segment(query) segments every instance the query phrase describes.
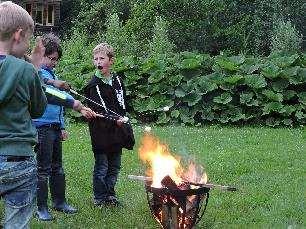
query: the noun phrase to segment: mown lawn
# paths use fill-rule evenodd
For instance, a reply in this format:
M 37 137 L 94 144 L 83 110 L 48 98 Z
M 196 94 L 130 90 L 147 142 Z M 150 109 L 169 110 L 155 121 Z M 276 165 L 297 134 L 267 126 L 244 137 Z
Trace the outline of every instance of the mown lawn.
M 207 211 L 197 228 L 305 228 L 306 160 L 306 135 L 305 128 L 298 128 L 294 129 L 284 128 L 275 129 L 264 127 L 229 127 L 211 126 L 195 128 L 170 126 L 168 127 L 153 127 L 153 133 L 169 145 L 173 151 L 185 157 L 195 158 L 197 162 L 205 166 L 210 182 L 218 184 L 228 184 L 238 187 L 238 192 L 223 192 L 212 189 L 209 201 Z M 132 181 L 127 178 L 128 174 L 144 175 L 144 168 L 138 157 L 137 151 L 139 140 L 143 132 L 143 127 L 135 127 L 137 144 L 134 151 L 125 151 L 123 155 L 122 168 L 117 187 L 117 192 L 124 206 L 120 208 L 95 208 L 92 203 L 92 179 L 93 159 L 87 126 L 82 124 L 74 124 L 69 127 L 70 139 L 64 143 L 64 161 L 67 180 L 67 195 L 69 202 L 80 209 L 77 215 L 66 215 L 54 212 L 55 221 L 42 223 L 33 218 L 31 227 L 36 228 L 158 228 L 158 224 L 153 219 L 148 208 L 143 183 L 136 181 Z

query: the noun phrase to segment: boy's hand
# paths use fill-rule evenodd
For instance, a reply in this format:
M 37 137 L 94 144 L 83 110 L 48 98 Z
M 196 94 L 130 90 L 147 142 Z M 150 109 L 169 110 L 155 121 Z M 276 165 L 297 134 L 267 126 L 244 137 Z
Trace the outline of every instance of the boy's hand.
M 123 125 L 124 121 L 123 122 L 122 118 L 121 118 L 117 120 L 116 123 L 119 127 Z
M 83 106 L 81 110 L 80 111 L 81 114 L 88 119 L 94 118 L 96 117 L 96 113 L 89 108 L 84 106 Z
M 61 130 L 61 140 L 64 141 L 68 139 L 68 132 L 65 130 Z
M 45 52 L 45 48 L 42 42 L 41 38 L 38 37 L 36 41 L 36 44 L 32 51 L 31 56 L 29 57 L 31 62 L 37 70 L 38 69 L 41 67 L 41 62 L 44 56 Z
M 89 119 L 92 118 L 96 117 L 96 113 L 89 108 L 84 106 L 79 100 L 75 100 L 74 103 L 73 108 L 74 110 L 79 112 L 85 117 Z
M 59 89 L 68 91 L 70 90 L 70 86 L 66 81 L 58 80 L 54 80 L 52 83 L 53 86 Z

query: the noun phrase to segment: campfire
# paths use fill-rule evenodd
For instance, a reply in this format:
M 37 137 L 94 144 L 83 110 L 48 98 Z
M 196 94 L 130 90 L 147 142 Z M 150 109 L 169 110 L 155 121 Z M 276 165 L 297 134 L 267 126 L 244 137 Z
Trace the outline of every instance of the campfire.
M 155 137 L 149 133 L 146 133 L 143 138 L 139 150 L 139 154 L 141 159 L 147 166 L 146 176 L 136 176 L 130 175 L 128 178 L 145 181 L 145 188 L 147 195 L 148 204 L 154 218 L 158 221 L 162 228 L 169 229 L 180 229 L 191 228 L 200 221 L 203 216 L 207 206 L 209 197 L 209 192 L 211 188 L 217 188 L 234 192 L 235 188 L 219 185 L 207 184 L 207 175 L 200 166 L 192 162 L 185 169 L 181 164 L 181 159 L 172 155 L 167 145 L 163 144 Z

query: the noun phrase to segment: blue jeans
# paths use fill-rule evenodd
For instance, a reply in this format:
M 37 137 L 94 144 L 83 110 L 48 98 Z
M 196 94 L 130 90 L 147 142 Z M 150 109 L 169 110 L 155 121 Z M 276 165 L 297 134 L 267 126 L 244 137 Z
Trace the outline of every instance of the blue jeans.
M 95 163 L 94 167 L 93 176 L 93 185 L 94 199 L 98 201 L 106 200 L 108 196 L 115 196 L 115 184 L 116 184 L 121 165 L 121 157 L 122 151 L 110 153 L 104 153 L 94 150 Z
M 41 127 L 37 128 L 38 134 L 38 143 L 35 147 L 35 151 L 37 156 L 38 178 L 45 179 L 51 176 L 60 175 L 64 175 L 64 171 L 62 163 L 62 147 L 61 134 L 61 130 L 48 127 Z
M 0 197 L 4 199 L 5 203 L 5 214 L 4 225 L 3 225 L 5 229 L 12 229 L 29 228 L 29 223 L 32 217 L 35 206 L 36 192 L 37 180 L 37 176 L 36 159 L 32 156 L 23 161 L 13 162 L 7 162 L 7 156 L 0 156 Z

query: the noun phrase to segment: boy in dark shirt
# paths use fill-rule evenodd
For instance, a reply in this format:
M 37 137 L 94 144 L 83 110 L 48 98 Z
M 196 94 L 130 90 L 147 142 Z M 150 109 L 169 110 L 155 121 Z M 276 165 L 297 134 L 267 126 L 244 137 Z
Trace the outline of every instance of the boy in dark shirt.
M 93 183 L 94 205 L 111 204 L 115 205 L 119 204 L 115 191 L 115 186 L 121 165 L 121 160 L 122 148 L 125 147 L 121 133 L 124 124 L 122 118 L 115 120 L 110 120 L 106 118 L 98 118 L 89 121 L 89 128 L 91 137 L 92 149 L 94 154 L 95 162 L 93 174 Z M 112 47 L 105 43 L 101 43 L 94 48 L 93 53 L 93 61 L 96 68 L 97 69 L 95 74 L 84 90 L 87 97 L 96 103 L 89 102 L 88 105 L 91 109 L 97 113 L 106 115 L 104 116 L 117 114 L 121 117 L 124 117 L 126 113 L 126 95 L 122 79 L 118 75 L 111 73 L 110 69 L 114 59 L 114 52 Z M 99 106 L 95 103 L 102 104 Z

